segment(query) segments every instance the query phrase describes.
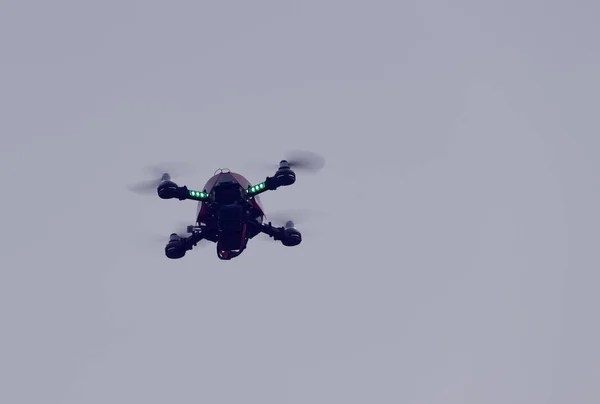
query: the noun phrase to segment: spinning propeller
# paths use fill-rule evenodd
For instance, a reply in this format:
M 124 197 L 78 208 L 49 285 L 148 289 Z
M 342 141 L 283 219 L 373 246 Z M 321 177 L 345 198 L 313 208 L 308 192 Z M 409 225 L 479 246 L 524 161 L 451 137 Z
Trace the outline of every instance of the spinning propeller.
M 293 170 L 304 170 L 309 171 L 316 172 L 320 170 L 324 167 L 325 163 L 325 159 L 321 156 L 313 152 L 307 151 L 296 150 L 288 153 L 285 159 Z
M 149 243 L 166 244 L 169 240 L 170 234 L 175 233 L 182 237 L 186 237 L 190 236 L 189 227 L 193 226 L 186 222 L 180 221 L 175 224 L 174 229 L 166 232 L 162 234 L 156 234 L 154 233 L 149 236 L 147 242 Z M 204 247 L 210 244 L 202 240 L 197 245 L 197 247 Z
M 272 212 L 266 212 L 264 223 L 270 223 L 275 227 L 284 227 L 288 228 L 291 227 L 295 228 L 297 224 L 303 224 L 309 222 L 316 216 L 323 216 L 316 211 L 305 209 L 285 209 L 287 210 Z M 310 235 L 312 239 L 314 235 L 312 231 L 308 230 L 302 226 L 299 230 L 305 235 Z M 273 239 L 267 236 L 261 236 L 256 238 L 256 240 L 267 241 L 272 241 Z
M 168 164 L 155 165 L 147 167 L 145 170 L 151 173 L 153 179 L 137 183 L 128 187 L 133 192 L 140 194 L 156 194 L 157 187 L 164 181 L 168 181 L 172 179 L 172 175 L 178 176 L 182 176 L 186 173 L 190 172 L 190 164 L 182 163 L 166 163 Z
M 316 173 L 324 167 L 325 163 L 325 159 L 320 155 L 314 152 L 303 150 L 294 150 L 285 154 L 282 160 L 286 160 L 291 169 L 295 171 L 300 171 Z M 266 170 L 275 170 L 280 166 L 277 164 L 261 164 L 260 166 Z
M 265 222 L 271 222 L 275 226 L 293 227 L 297 223 L 302 223 L 310 221 L 310 217 L 315 215 L 315 212 L 311 211 L 307 209 L 288 209 L 288 210 L 272 212 L 266 212 L 265 217 L 266 215 Z
M 325 159 L 320 155 L 316 153 L 310 151 L 304 150 L 296 150 L 288 152 L 284 157 L 283 160 L 287 161 L 291 169 L 295 171 L 316 172 L 321 170 L 325 165 Z M 271 169 L 276 168 L 272 166 L 272 165 L 268 167 Z

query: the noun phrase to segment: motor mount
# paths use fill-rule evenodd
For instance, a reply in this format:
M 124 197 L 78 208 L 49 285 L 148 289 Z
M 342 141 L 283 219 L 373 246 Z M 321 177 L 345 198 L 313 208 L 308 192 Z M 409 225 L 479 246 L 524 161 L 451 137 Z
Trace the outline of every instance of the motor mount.
M 294 184 L 296 180 L 296 177 L 294 172 L 291 168 L 289 163 L 285 160 L 281 160 L 280 163 L 279 168 L 276 172 L 274 177 L 276 180 L 278 185 L 283 186 L 288 186 Z
M 284 227 L 283 232 L 283 236 L 281 239 L 282 245 L 290 247 L 299 245 L 302 241 L 302 237 L 300 232 L 296 229 L 294 223 L 291 221 L 287 221 Z
M 184 239 L 175 233 L 171 233 L 169 241 L 165 248 L 165 254 L 168 258 L 173 259 L 178 259 L 183 257 L 186 253 L 187 249 L 185 244 Z
M 178 198 L 181 192 L 180 188 L 177 184 L 170 180 L 166 180 L 161 183 L 157 188 L 158 196 L 162 199 L 169 199 Z

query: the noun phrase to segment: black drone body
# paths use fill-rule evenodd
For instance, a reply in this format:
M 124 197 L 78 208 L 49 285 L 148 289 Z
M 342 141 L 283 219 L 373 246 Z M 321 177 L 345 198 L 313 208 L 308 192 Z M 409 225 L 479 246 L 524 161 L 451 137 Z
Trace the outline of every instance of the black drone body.
M 156 188 L 159 197 L 163 199 L 193 200 L 198 201 L 198 205 L 195 224 L 187 227 L 188 236 L 183 236 L 175 233 L 171 234 L 165 249 L 165 256 L 171 259 L 180 259 L 202 240 L 216 243 L 218 257 L 222 260 L 229 260 L 238 256 L 246 249 L 248 241 L 262 232 L 288 247 L 300 245 L 302 238 L 301 234 L 295 227 L 293 221 L 288 221 L 283 227 L 276 227 L 270 223 L 264 223 L 265 215 L 259 196 L 263 192 L 275 190 L 282 186 L 294 185 L 296 178 L 295 173 L 287 160 L 281 160 L 275 175 L 256 185 L 252 185 L 243 175 L 226 170 L 219 170 L 207 182 L 201 191 L 190 189 L 186 186 L 180 186 L 173 182 L 169 174 L 163 174 L 160 184 Z

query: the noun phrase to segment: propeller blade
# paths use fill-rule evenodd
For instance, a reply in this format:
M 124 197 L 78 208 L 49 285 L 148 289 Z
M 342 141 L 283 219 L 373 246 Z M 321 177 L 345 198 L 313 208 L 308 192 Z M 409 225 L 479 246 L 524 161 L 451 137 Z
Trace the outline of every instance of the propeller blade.
M 318 232 L 317 234 L 314 229 L 308 229 L 298 228 L 298 229 L 301 233 L 304 240 L 310 239 L 314 239 L 319 237 L 319 236 Z M 277 241 L 267 235 L 263 233 L 256 235 L 252 240 L 250 240 L 251 243 L 254 239 L 255 240 L 262 242 L 274 242 L 279 243 L 281 242 L 277 240 Z
M 148 238 L 150 243 L 156 244 L 160 244 L 165 245 L 169 242 L 170 234 L 175 233 L 182 237 L 189 237 L 190 233 L 187 231 L 188 223 L 180 222 L 175 225 L 175 230 L 167 232 L 160 234 L 152 233 Z M 211 243 L 207 242 L 202 239 L 197 245 L 197 247 L 203 247 Z
M 171 180 L 173 176 L 184 176 L 192 171 L 191 168 L 191 164 L 187 163 L 165 163 L 158 165 L 153 165 L 145 167 L 144 171 L 148 171 L 153 179 L 140 182 L 133 184 L 128 187 L 132 192 L 140 194 L 151 194 L 156 193 L 156 189 L 160 184 L 162 182 Z
M 130 191 L 140 194 L 145 194 L 156 193 L 156 192 L 158 185 L 162 182 L 159 178 L 159 180 L 153 180 L 137 183 L 128 187 Z
M 166 173 L 176 177 L 188 175 L 192 172 L 192 164 L 183 162 L 163 162 L 165 163 L 156 164 L 145 167 L 145 171 L 149 172 L 153 177 L 160 177 Z
M 303 150 L 294 150 L 286 153 L 282 160 L 286 160 L 293 170 L 312 172 L 317 172 L 323 168 L 325 164 L 325 158 L 315 152 Z M 279 163 L 255 163 L 252 165 L 263 170 L 277 170 L 279 166 Z
M 285 159 L 289 163 L 291 168 L 295 170 L 304 170 L 309 171 L 316 172 L 320 170 L 324 167 L 325 163 L 324 157 L 314 152 L 303 150 L 296 150 L 294 151 L 290 151 Z
M 290 209 L 288 210 L 265 213 L 265 222 L 271 222 L 275 225 L 280 226 L 284 226 L 286 222 L 291 221 L 296 224 L 301 224 L 311 220 L 310 219 L 318 216 L 323 217 L 322 213 L 313 210 L 307 209 Z

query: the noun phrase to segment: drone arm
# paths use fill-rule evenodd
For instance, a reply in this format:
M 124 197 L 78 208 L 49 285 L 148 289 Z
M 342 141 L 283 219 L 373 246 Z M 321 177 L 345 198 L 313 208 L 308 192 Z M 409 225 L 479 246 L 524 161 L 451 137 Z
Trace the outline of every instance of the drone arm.
M 275 227 L 270 223 L 266 224 L 262 223 L 261 225 L 260 223 L 260 231 L 265 234 L 277 241 L 282 239 L 283 232 L 284 228 L 282 227 Z
M 264 192 L 278 188 L 278 184 L 274 181 L 272 177 L 267 177 L 265 181 L 249 187 L 245 190 L 249 196 L 255 196 Z
M 165 181 L 157 188 L 157 192 L 160 198 L 164 199 L 168 199 L 191 200 L 203 201 L 208 199 L 208 194 L 204 192 L 193 190 L 188 189 L 187 186 L 179 186 L 174 183 L 170 181 Z
M 185 188 L 184 194 L 184 198 L 180 200 L 187 199 L 199 201 L 204 201 L 208 200 L 209 195 L 206 192 L 193 190 L 188 190 L 186 186 L 181 188 Z
M 295 181 L 295 174 L 289 169 L 279 169 L 275 176 L 271 177 L 266 177 L 265 181 L 255 185 L 249 187 L 246 191 L 250 196 L 254 196 L 270 190 L 275 190 L 282 186 L 287 186 L 292 185 Z

